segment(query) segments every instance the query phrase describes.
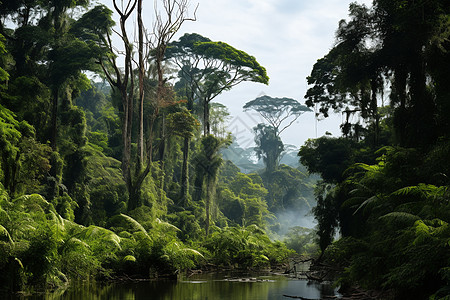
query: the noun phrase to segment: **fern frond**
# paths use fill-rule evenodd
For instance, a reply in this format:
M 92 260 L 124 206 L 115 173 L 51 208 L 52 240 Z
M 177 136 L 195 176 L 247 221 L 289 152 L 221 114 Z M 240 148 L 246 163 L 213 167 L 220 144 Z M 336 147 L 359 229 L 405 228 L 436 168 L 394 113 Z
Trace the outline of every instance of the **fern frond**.
M 112 244 L 119 249 L 121 249 L 120 243 L 121 239 L 118 235 L 111 231 L 107 229 L 100 227 L 92 225 L 88 227 L 83 229 L 78 235 L 80 237 L 88 241 L 91 241 L 100 240 L 103 242 L 108 242 Z
M 358 211 L 359 211 L 364 208 L 373 206 L 381 199 L 376 195 L 373 196 L 367 199 L 357 208 L 353 214 L 354 215 L 358 213 Z
M 401 224 L 405 226 L 411 226 L 417 221 L 421 219 L 416 215 L 404 212 L 392 212 L 387 214 L 380 217 L 379 219 L 381 220 L 385 220 L 390 223 L 394 223 L 398 225 Z
M 194 249 L 188 248 L 184 248 L 180 250 L 182 250 L 182 251 L 191 253 L 192 254 L 195 256 L 200 256 L 198 257 L 204 258 L 203 254 L 198 251 Z
M 163 221 L 162 221 L 158 218 L 156 218 L 155 222 L 159 225 L 168 229 L 170 229 L 174 231 L 182 231 L 179 228 L 167 222 Z
M 65 250 L 70 247 L 71 248 L 73 248 L 77 246 L 81 246 L 89 249 L 90 247 L 87 243 L 75 237 L 71 237 L 64 243 L 63 250 Z
M 133 227 L 135 229 L 142 232 L 147 238 L 151 239 L 146 230 L 138 221 L 133 218 L 129 216 L 124 214 L 120 214 L 121 218 L 122 217 L 130 223 Z
M 0 226 L 0 241 L 6 242 L 13 243 L 13 241 L 7 229 L 1 225 Z

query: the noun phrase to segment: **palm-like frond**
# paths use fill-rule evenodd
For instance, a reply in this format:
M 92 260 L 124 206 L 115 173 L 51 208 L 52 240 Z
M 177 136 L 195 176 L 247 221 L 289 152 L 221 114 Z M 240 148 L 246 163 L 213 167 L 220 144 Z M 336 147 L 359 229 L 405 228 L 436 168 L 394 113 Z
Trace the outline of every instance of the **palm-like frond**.
M 357 208 L 353 214 L 355 215 L 356 214 L 362 209 L 365 209 L 373 207 L 380 201 L 380 199 L 378 195 L 373 195 L 367 199 Z
M 13 238 L 12 240 L 11 236 L 6 228 L 1 225 L 0 226 L 0 241 L 7 242 L 12 244 L 13 242 Z
M 450 190 L 448 186 L 441 186 L 437 187 L 437 186 L 429 184 L 419 183 L 421 184 L 419 184 L 415 186 L 408 186 L 397 190 L 392 193 L 392 195 L 418 195 L 426 197 L 432 197 L 434 198 L 439 197 L 443 197 L 448 196 Z
M 192 254 L 194 256 L 198 256 L 202 258 L 204 258 L 204 255 L 197 250 L 189 248 L 182 248 L 181 251 Z
M 165 229 L 173 231 L 182 231 L 179 228 L 167 222 L 163 221 L 158 218 L 156 218 L 155 223 L 159 226 Z
M 129 216 L 124 214 L 120 214 L 121 218 L 122 217 L 131 224 L 133 228 L 137 230 L 142 232 L 147 238 L 151 239 L 147 231 L 138 221 L 133 218 Z
M 90 247 L 87 243 L 75 237 L 71 237 L 65 241 L 63 247 L 61 248 L 62 252 L 66 252 L 65 251 L 74 249 L 80 246 L 84 248 L 85 248 L 89 249 Z
M 121 249 L 120 243 L 121 239 L 118 235 L 111 231 L 107 229 L 100 227 L 92 225 L 90 227 L 84 228 L 79 232 L 77 236 L 81 239 L 85 240 L 89 242 L 98 242 L 109 243 L 115 247 L 119 249 Z
M 387 214 L 380 217 L 380 220 L 384 220 L 392 224 L 399 225 L 407 226 L 411 226 L 417 221 L 421 219 L 416 215 L 404 212 L 392 212 Z

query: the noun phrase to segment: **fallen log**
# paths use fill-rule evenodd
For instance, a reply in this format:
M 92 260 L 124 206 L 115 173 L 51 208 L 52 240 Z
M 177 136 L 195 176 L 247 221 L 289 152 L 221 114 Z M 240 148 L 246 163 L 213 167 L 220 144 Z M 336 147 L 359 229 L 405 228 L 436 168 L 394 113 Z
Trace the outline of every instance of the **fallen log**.
M 283 294 L 284 297 L 299 299 L 304 300 L 321 300 L 319 299 L 315 299 L 307 298 L 299 296 L 295 296 L 287 295 Z

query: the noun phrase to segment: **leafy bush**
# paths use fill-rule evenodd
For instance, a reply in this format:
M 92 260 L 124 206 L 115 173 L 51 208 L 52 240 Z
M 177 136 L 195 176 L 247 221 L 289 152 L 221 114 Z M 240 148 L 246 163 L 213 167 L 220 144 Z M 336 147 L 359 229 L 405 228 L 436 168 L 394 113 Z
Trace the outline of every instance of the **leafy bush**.
M 294 252 L 287 249 L 285 245 L 280 242 L 272 243 L 265 232 L 255 225 L 251 225 L 247 227 L 226 227 L 222 229 L 217 228 L 211 235 L 206 238 L 203 246 L 208 250 L 213 262 L 218 265 L 242 268 L 261 267 L 266 267 L 273 263 L 280 263 L 286 260 L 289 255 Z
M 288 248 L 294 250 L 299 254 L 302 255 L 315 256 L 319 250 L 318 246 L 316 242 L 317 238 L 316 232 L 312 229 L 307 228 L 298 226 L 290 228 L 284 240 L 285 243 Z

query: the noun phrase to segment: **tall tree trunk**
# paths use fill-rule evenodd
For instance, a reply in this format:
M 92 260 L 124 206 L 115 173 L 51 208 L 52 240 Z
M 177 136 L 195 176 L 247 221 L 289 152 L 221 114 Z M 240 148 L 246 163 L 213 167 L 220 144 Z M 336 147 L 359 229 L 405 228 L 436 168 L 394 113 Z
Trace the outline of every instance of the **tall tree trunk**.
M 144 55 L 143 51 L 144 45 L 143 38 L 144 34 L 144 30 L 142 18 L 142 0 L 138 0 L 138 39 L 139 71 L 139 120 L 138 153 L 138 157 L 137 170 L 139 171 L 144 161 L 144 107 L 144 78 L 145 74 L 144 59 Z
M 378 112 L 377 93 L 378 87 L 376 81 L 376 79 L 372 79 L 370 82 L 371 88 L 371 107 L 372 115 L 374 118 L 375 127 L 374 130 L 374 144 L 375 148 L 378 144 L 379 142 L 379 116 Z
M 123 176 L 128 188 L 130 188 L 129 180 L 130 172 L 131 148 L 131 136 L 128 134 L 130 122 L 128 121 L 130 118 L 130 110 L 129 103 L 127 95 L 126 87 L 121 87 L 121 93 L 123 109 L 122 130 L 122 143 L 123 147 L 122 154 L 122 170 Z
M 395 93 L 399 107 L 395 110 L 394 117 L 394 127 L 396 135 L 396 138 L 400 146 L 406 146 L 406 139 L 407 113 L 406 106 L 407 98 L 406 93 L 407 77 L 407 73 L 405 69 L 400 66 L 395 70 L 394 85 Z
M 426 147 L 434 143 L 434 142 L 437 137 L 436 122 L 434 117 L 436 113 L 433 98 L 427 90 L 426 82 L 427 80 L 426 75 L 424 58 L 421 50 L 418 50 L 411 70 L 410 81 L 411 104 L 410 113 L 411 132 L 409 134 L 410 139 L 408 142 L 408 146 L 421 146 Z
M 206 236 L 210 235 L 209 234 L 210 224 L 210 215 L 211 197 L 212 191 L 210 175 L 208 174 L 206 174 L 206 191 L 205 208 L 206 212 L 205 229 Z
M 183 147 L 183 160 L 181 174 L 181 200 L 185 209 L 188 205 L 189 185 L 189 162 L 190 142 L 190 138 L 185 136 Z M 189 112 L 192 112 L 194 105 L 194 93 L 192 89 L 188 89 L 190 90 L 186 90 L 187 100 L 187 108 Z
M 181 174 L 181 198 L 183 205 L 184 208 L 186 208 L 188 204 L 189 184 L 189 174 L 188 165 L 190 146 L 190 138 L 186 137 L 184 138 L 183 153 L 183 160 Z
M 161 202 L 163 200 L 165 181 L 165 166 L 166 146 L 167 140 L 165 137 L 166 133 L 165 132 L 165 115 L 163 112 L 162 117 L 162 123 L 161 136 L 162 142 L 160 148 L 160 170 L 161 174 L 160 179 L 161 180 L 160 187 L 160 198 Z
M 209 105 L 209 101 L 205 100 L 204 101 L 204 110 L 203 114 L 204 136 L 206 136 L 210 134 L 210 116 Z
M 57 125 L 57 120 L 59 91 L 59 87 L 54 87 L 52 93 L 53 94 L 51 121 L 51 132 L 50 141 L 51 147 L 53 151 L 57 151 L 57 140 L 56 142 L 57 136 L 57 130 L 58 132 Z

